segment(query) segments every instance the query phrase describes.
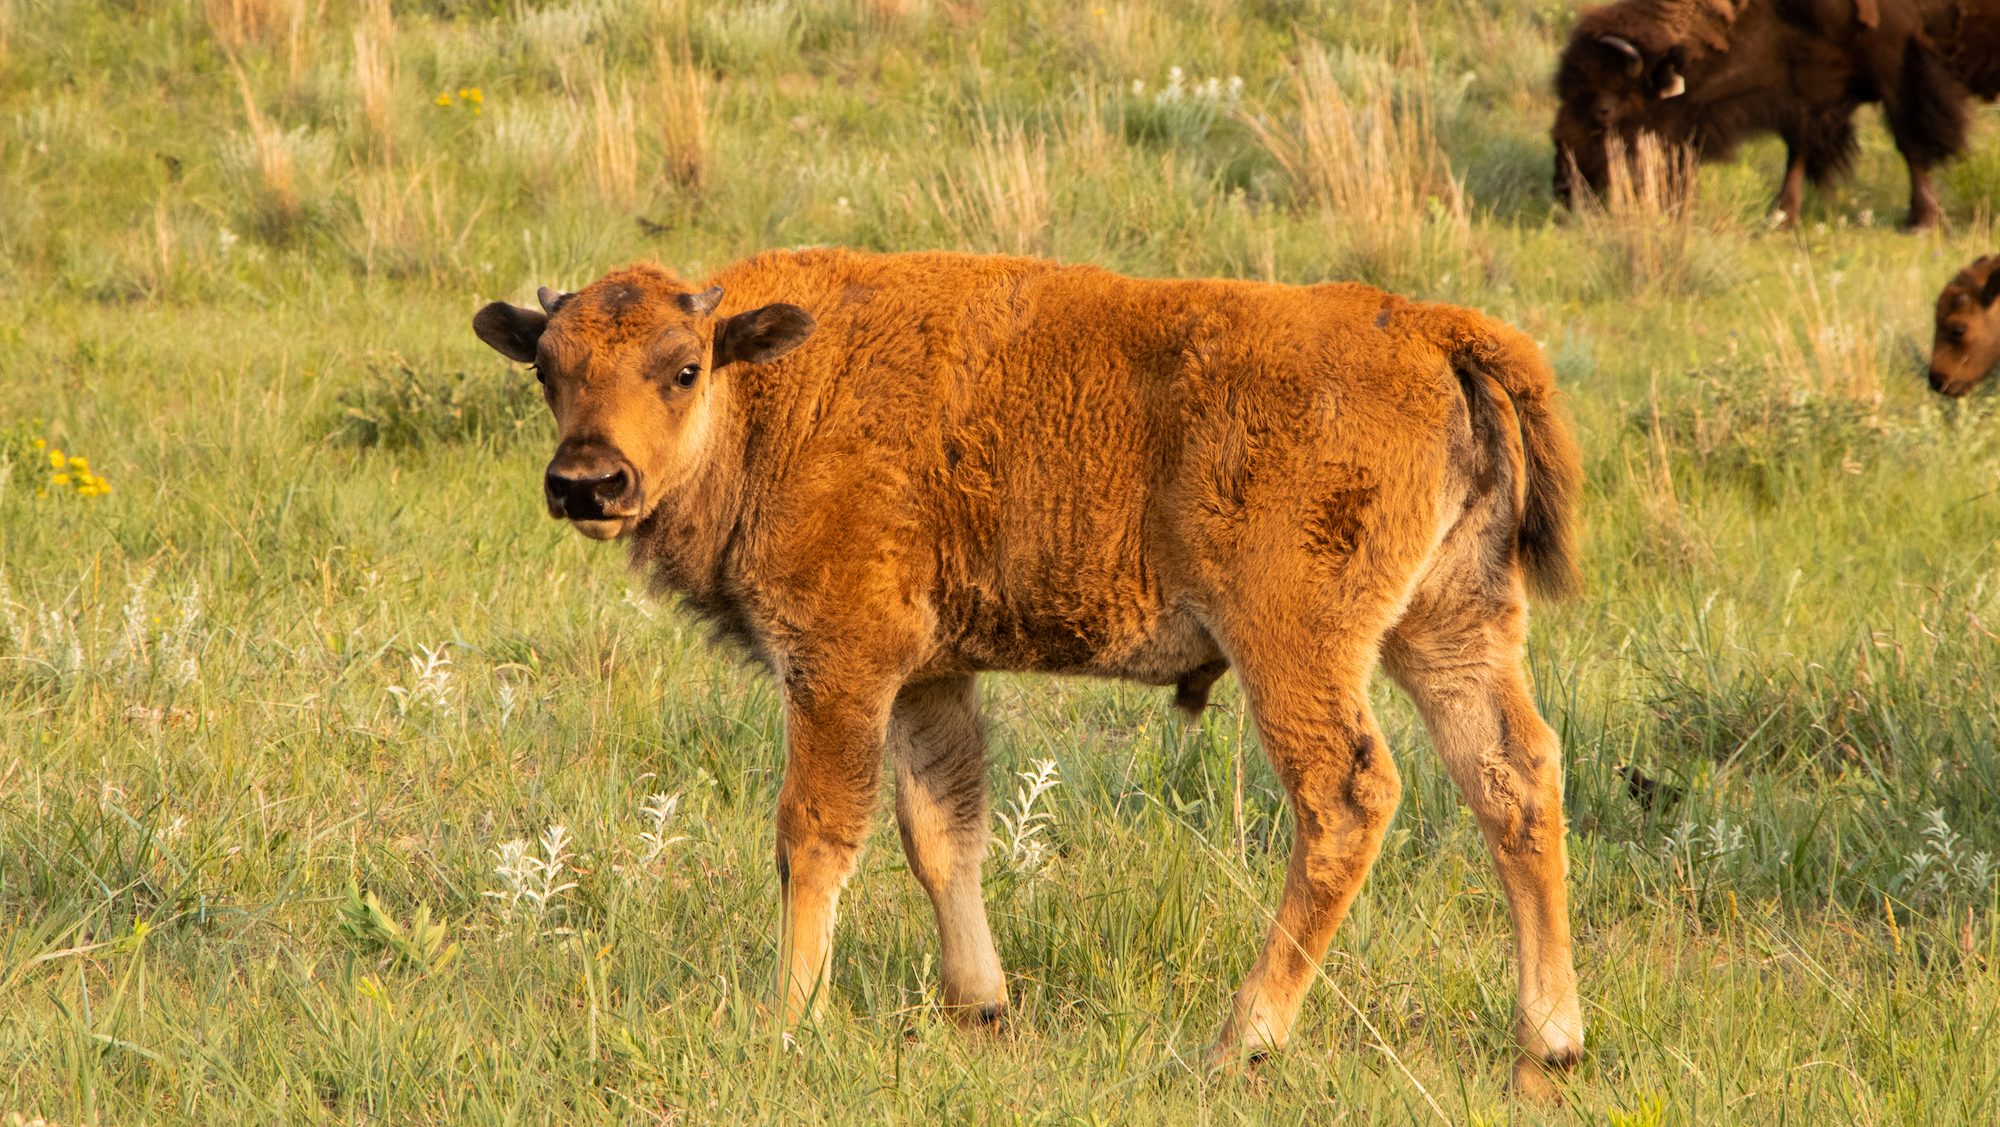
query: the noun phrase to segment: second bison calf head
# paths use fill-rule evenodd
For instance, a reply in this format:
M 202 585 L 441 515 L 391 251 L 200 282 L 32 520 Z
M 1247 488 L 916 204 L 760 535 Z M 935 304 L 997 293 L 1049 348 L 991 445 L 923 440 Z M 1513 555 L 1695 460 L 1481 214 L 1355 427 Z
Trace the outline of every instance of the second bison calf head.
M 1978 258 L 1949 282 L 1938 298 L 1933 350 L 1929 370 L 1930 387 L 1953 398 L 1967 394 L 2000 364 L 2000 254 Z
M 718 312 L 724 296 L 720 287 L 693 293 L 663 269 L 641 266 L 614 273 L 573 294 L 539 290 L 540 311 L 496 301 L 479 310 L 472 323 L 479 338 L 509 359 L 532 364 L 558 428 L 558 445 L 544 477 L 548 511 L 593 539 L 613 539 L 628 532 L 701 465 L 721 412 L 727 410 L 729 365 L 771 362 L 801 344 L 815 329 L 813 317 L 796 305 L 776 303 L 722 317 Z

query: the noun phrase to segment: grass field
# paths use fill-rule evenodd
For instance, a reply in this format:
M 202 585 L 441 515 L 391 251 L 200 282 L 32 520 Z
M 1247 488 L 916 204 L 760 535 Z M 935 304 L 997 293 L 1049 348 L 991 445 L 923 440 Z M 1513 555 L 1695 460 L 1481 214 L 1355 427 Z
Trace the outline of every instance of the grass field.
M 0 1101 L 0 1123 L 710 1121 L 1972 1123 L 2000 1116 L 2000 408 L 1992 391 L 1950 404 L 1922 386 L 1931 296 L 1973 254 L 2000 249 L 2000 111 L 1982 110 L 1974 155 L 1950 169 L 1943 234 L 1900 235 L 1902 168 L 1870 110 L 1859 174 L 1782 233 L 1763 222 L 1781 160 L 1770 142 L 1705 173 L 1691 210 L 1638 198 L 1578 218 L 1551 211 L 1548 76 L 1573 10 L 1565 4 L 1280 0 L 747 0 L 743 3 L 469 0 L 0 0 Z M 470 335 L 475 307 L 654 256 L 692 276 L 762 247 L 813 243 L 1042 253 L 1136 273 L 1358 279 L 1491 310 L 1542 340 L 1570 393 L 1586 453 L 1586 594 L 1538 612 L 1531 653 L 1540 701 L 1566 744 L 1574 909 L 1591 1052 L 1558 1111 L 1509 1100 L 1510 930 L 1477 832 L 1392 689 L 1377 695 L 1406 783 L 1404 806 L 1290 1050 L 1243 1078 L 1194 1071 L 1275 903 L 1290 827 L 1229 681 L 1199 725 L 1174 718 L 1162 691 L 1051 679 L 987 678 L 1000 838 L 986 888 L 1016 1007 L 1005 1039 L 965 1039 L 934 1012 L 935 928 L 886 821 L 846 899 L 827 1020 L 786 1045 L 769 1028 L 777 911 L 769 844 L 781 715 L 771 685 L 641 588 L 621 560 L 543 517 L 537 481 L 552 434 L 533 384 Z M 1622 764 L 1669 785 L 1648 809 L 1628 795 Z

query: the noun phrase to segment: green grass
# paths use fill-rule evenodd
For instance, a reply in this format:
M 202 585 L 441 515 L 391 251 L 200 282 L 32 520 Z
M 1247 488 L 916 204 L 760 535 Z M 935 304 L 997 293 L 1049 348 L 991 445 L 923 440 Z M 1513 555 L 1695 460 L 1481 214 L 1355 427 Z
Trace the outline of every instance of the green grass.
M 1901 167 L 1871 111 L 1857 177 L 1811 203 L 1796 235 L 1763 226 L 1780 161 L 1769 143 L 1705 174 L 1693 215 L 1561 216 L 1548 199 L 1547 79 L 1570 12 L 1557 4 L 1125 2 L 408 3 L 387 30 L 342 3 L 292 35 L 288 0 L 240 3 L 275 20 L 213 28 L 201 3 L 0 3 L 0 964 L 0 1122 L 560 1122 L 661 1120 L 1350 1121 L 1975 1122 L 2000 1115 L 2000 883 L 2000 411 L 1991 392 L 1956 405 L 1932 398 L 1919 374 L 1935 287 L 1993 239 L 2000 113 L 1981 110 L 1976 154 L 1948 175 L 1945 233 L 1901 236 Z M 1587 456 L 1587 594 L 1537 613 L 1532 655 L 1539 695 L 1568 752 L 1574 910 L 1591 1051 L 1561 1111 L 1520 1108 L 1504 1092 L 1512 986 L 1506 914 L 1474 827 L 1394 693 L 1379 702 L 1407 782 L 1403 809 L 1290 1049 L 1246 1078 L 1205 1079 L 1188 1066 L 1215 1031 L 1274 905 L 1290 828 L 1230 682 L 1199 725 L 1172 718 L 1163 692 L 1054 679 L 988 678 L 997 805 L 1039 759 L 1059 765 L 1042 868 L 990 865 L 987 891 L 1017 1010 L 1005 1040 L 965 1039 L 934 1012 L 934 926 L 886 825 L 847 896 L 827 1020 L 786 1048 L 768 1026 L 776 919 L 768 824 L 780 767 L 774 690 L 595 547 L 541 517 L 536 481 L 550 435 L 531 387 L 468 332 L 477 304 L 655 256 L 691 274 L 770 245 L 1028 249 L 1138 273 L 1365 279 L 1492 310 L 1542 339 L 1571 394 Z M 1297 64 L 1320 48 L 1351 104 L 1422 106 L 1464 204 L 1406 159 L 1383 174 L 1434 201 L 1402 214 L 1366 215 L 1260 138 L 1301 138 Z M 540 910 L 496 898 L 501 846 L 567 826 L 570 888 Z M 660 66 L 685 48 L 709 83 L 704 143 L 661 128 Z M 33 439 L 88 458 L 109 496 L 56 487 Z M 374 122 L 355 66 L 357 30 L 394 63 Z M 1638 806 L 1614 768 L 1631 763 L 1685 793 L 1670 809 Z M 641 805 L 657 793 L 682 796 L 657 858 Z M 1174 65 L 1195 93 L 1161 101 Z

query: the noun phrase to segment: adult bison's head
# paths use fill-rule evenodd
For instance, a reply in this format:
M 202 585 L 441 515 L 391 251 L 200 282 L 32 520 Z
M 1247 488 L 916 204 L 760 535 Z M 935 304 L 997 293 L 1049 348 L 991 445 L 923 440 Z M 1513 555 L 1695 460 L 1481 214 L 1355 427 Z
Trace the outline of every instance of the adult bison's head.
M 1967 394 L 2000 364 L 2000 255 L 1982 257 L 1960 272 L 1942 291 L 1937 304 L 1934 343 L 1929 369 L 1930 387 L 1953 398 Z
M 472 325 L 479 338 L 509 359 L 532 364 L 558 428 L 558 445 L 544 476 L 544 493 L 549 512 L 592 539 L 611 539 L 626 533 L 675 490 L 686 485 L 708 456 L 727 402 L 730 365 L 773 361 L 806 340 L 816 326 L 811 315 L 797 306 L 779 303 L 720 317 L 721 288 L 694 292 L 658 266 L 637 266 L 610 274 L 575 294 L 539 290 L 540 311 L 496 301 L 477 312 Z
M 1658 45 L 1633 37 L 1594 30 L 1587 21 L 1575 32 L 1560 59 L 1556 82 L 1559 105 L 1552 133 L 1555 151 L 1554 190 L 1559 203 L 1573 205 L 1578 188 L 1601 194 L 1609 181 L 1609 139 L 1619 137 L 1626 152 L 1634 152 L 1636 137 L 1642 130 L 1671 135 L 1674 131 L 1665 117 L 1669 101 L 1686 94 L 1685 49 L 1676 44 Z

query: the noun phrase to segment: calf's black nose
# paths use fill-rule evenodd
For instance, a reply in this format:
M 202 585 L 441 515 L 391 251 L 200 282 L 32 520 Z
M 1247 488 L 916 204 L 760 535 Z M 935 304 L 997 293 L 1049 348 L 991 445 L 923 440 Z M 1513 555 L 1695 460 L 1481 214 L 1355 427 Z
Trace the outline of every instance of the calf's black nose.
M 631 515 L 625 511 L 635 477 L 621 459 L 602 455 L 565 456 L 559 454 L 545 472 L 545 496 L 551 515 L 572 520 L 600 520 L 610 517 Z

